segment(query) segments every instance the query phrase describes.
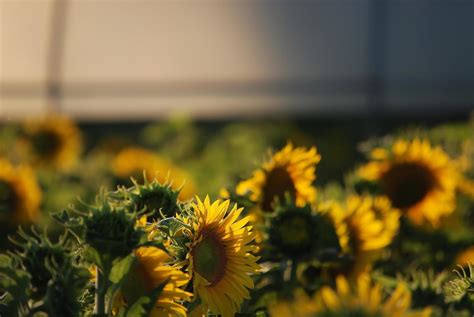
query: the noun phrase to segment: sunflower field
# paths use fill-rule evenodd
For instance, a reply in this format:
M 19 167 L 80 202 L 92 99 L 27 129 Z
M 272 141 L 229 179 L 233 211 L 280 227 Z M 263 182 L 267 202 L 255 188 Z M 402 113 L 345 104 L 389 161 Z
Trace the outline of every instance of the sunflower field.
M 131 125 L 127 131 L 112 125 L 101 129 L 79 124 L 64 116 L 51 115 L 46 117 L 6 124 L 0 130 L 0 316 L 113 316 L 128 317 L 151 316 L 273 316 L 352 316 L 356 317 L 433 316 L 472 317 L 474 309 L 474 120 L 427 126 L 406 126 L 360 141 L 346 132 L 328 128 L 329 138 L 316 136 L 310 130 L 288 122 L 246 122 L 204 126 L 182 117 L 159 123 Z

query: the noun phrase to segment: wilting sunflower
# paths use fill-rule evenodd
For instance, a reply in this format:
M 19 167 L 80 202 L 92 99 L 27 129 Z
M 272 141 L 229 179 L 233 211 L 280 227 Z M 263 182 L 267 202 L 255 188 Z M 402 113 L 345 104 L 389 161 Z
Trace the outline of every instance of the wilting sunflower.
M 295 200 L 298 207 L 314 203 L 316 199 L 316 189 L 312 184 L 316 177 L 315 170 L 315 166 L 320 160 L 320 156 L 315 147 L 308 149 L 301 147 L 294 148 L 291 142 L 281 150 L 273 155 L 270 160 L 264 163 L 261 168 L 255 171 L 250 179 L 240 182 L 236 189 L 237 195 L 248 195 L 251 200 L 258 203 L 261 210 L 265 212 L 272 212 L 274 209 L 273 204 L 276 198 L 283 200 L 288 192 Z
M 381 285 L 372 283 L 368 275 L 361 275 L 357 280 L 353 289 L 344 276 L 338 276 L 336 279 L 336 290 L 326 286 L 320 289 L 318 293 L 311 299 L 301 294 L 294 303 L 284 303 L 270 308 L 271 317 L 288 316 L 299 316 L 303 317 L 316 316 L 332 316 L 347 317 L 351 316 L 372 317 L 428 317 L 431 313 L 431 308 L 426 308 L 421 311 L 411 311 L 411 294 L 407 285 L 399 283 L 396 288 L 388 298 L 384 298 L 383 291 Z M 290 315 L 286 314 L 291 311 Z
M 229 201 L 222 202 L 216 201 L 212 204 L 207 196 L 203 203 L 198 197 L 197 202 L 193 206 L 196 218 L 193 224 L 193 232 L 189 255 L 189 270 L 192 275 L 195 293 L 202 301 L 205 312 L 209 308 L 213 313 L 222 315 L 224 317 L 232 317 L 238 311 L 243 300 L 249 298 L 249 289 L 253 288 L 254 284 L 249 274 L 258 272 L 260 268 L 257 262 L 258 258 L 249 253 L 257 248 L 252 243 L 255 237 L 251 227 L 247 225 L 248 217 L 238 220 L 243 208 L 237 209 L 236 205 L 229 211 Z
M 28 121 L 24 123 L 22 128 L 24 135 L 22 145 L 26 147 L 33 163 L 37 165 L 56 168 L 62 170 L 70 169 L 78 160 L 82 147 L 82 137 L 80 131 L 71 119 L 60 116 L 52 116 L 41 119 Z
M 398 232 L 400 212 L 392 207 L 389 200 L 385 197 L 357 196 L 354 195 L 347 198 L 345 204 L 334 203 L 329 206 L 329 215 L 333 220 L 342 250 L 354 256 L 354 262 L 350 273 L 356 275 L 360 274 L 368 269 L 378 252 L 389 245 Z
M 196 188 L 192 181 L 191 177 L 186 172 L 165 159 L 148 150 L 136 147 L 130 147 L 124 149 L 118 153 L 112 164 L 112 168 L 115 175 L 123 180 L 127 180 L 131 177 L 138 179 L 142 179 L 144 170 L 150 183 L 154 179 L 161 183 L 166 183 L 171 182 L 172 189 L 180 190 L 179 197 L 182 201 L 192 198 L 196 193 Z
M 16 167 L 12 166 L 7 160 L 0 159 L 0 223 L 9 223 L 14 224 L 33 221 L 39 216 L 39 207 L 41 200 L 41 191 L 34 174 L 32 170 L 24 166 Z
M 432 147 L 428 141 L 416 139 L 412 141 L 397 140 L 389 150 L 378 148 L 374 149 L 371 154 L 372 161 L 359 169 L 358 173 L 361 178 L 379 183 L 382 190 L 390 199 L 394 207 L 401 209 L 414 223 L 419 224 L 427 222 L 435 227 L 439 225 L 441 218 L 453 212 L 455 208 L 455 192 L 459 176 L 454 163 L 440 147 Z
M 169 255 L 164 251 L 155 247 L 140 247 L 134 252 L 135 258 L 134 264 L 124 282 L 120 290 L 119 297 L 115 303 L 116 310 L 122 305 L 133 303 L 142 296 L 146 296 L 154 289 L 165 283 L 166 283 L 155 304 L 155 305 L 149 316 L 171 316 L 175 317 L 182 316 L 186 316 L 186 308 L 181 304 L 191 299 L 192 294 L 183 290 L 189 280 L 189 276 L 178 269 L 178 268 L 168 265 L 171 259 Z

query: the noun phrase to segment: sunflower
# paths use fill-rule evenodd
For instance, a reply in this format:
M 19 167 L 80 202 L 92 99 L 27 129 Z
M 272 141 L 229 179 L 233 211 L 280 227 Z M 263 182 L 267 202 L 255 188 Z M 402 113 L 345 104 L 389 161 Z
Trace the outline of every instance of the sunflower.
M 0 159 L 0 222 L 5 222 L 14 224 L 33 221 L 37 219 L 39 215 L 39 208 L 41 200 L 41 191 L 34 174 L 32 170 L 26 166 L 14 167 L 7 160 Z
M 181 304 L 191 299 L 192 294 L 183 290 L 189 280 L 189 276 L 177 268 L 167 264 L 171 259 L 169 255 L 164 251 L 155 247 L 141 247 L 134 251 L 135 261 L 131 270 L 124 281 L 120 290 L 119 296 L 115 302 L 115 311 L 121 306 L 129 303 L 133 303 L 142 296 L 146 296 L 150 292 L 164 283 L 166 283 L 156 302 L 155 306 L 151 311 L 150 316 L 167 316 L 171 317 L 186 316 L 186 308 Z
M 265 162 L 260 169 L 255 171 L 250 179 L 240 182 L 236 189 L 237 195 L 248 195 L 251 200 L 257 202 L 261 210 L 265 212 L 272 212 L 274 209 L 273 204 L 276 198 L 283 200 L 287 192 L 294 198 L 298 207 L 314 203 L 316 199 L 316 189 L 312 184 L 316 178 L 315 171 L 315 166 L 320 160 L 320 156 L 315 147 L 308 149 L 301 147 L 294 148 L 291 143 L 285 146 L 282 150 L 274 154 L 269 161 Z
M 455 192 L 459 175 L 457 171 L 455 162 L 439 147 L 432 147 L 428 141 L 416 139 L 412 141 L 397 140 L 389 150 L 378 148 L 374 149 L 371 154 L 372 161 L 359 169 L 358 173 L 361 178 L 379 183 L 383 191 L 390 199 L 394 207 L 401 209 L 415 224 L 429 223 L 435 227 L 439 226 L 441 218 L 452 213 L 455 208 Z
M 257 262 L 258 258 L 249 253 L 257 248 L 252 243 L 255 237 L 251 227 L 247 225 L 248 217 L 238 220 L 243 209 L 236 206 L 228 210 L 230 202 L 228 200 L 224 202 L 216 201 L 212 204 L 207 196 L 203 203 L 198 197 L 196 202 L 193 206 L 196 218 L 192 223 L 193 231 L 189 255 L 189 270 L 192 274 L 195 293 L 202 300 L 204 312 L 209 309 L 216 314 L 220 314 L 224 317 L 231 317 L 238 311 L 244 299 L 249 299 L 249 289 L 253 288 L 254 284 L 249 274 L 258 272 L 260 268 Z
M 144 170 L 150 183 L 154 179 L 163 184 L 171 180 L 173 189 L 180 191 L 179 196 L 180 200 L 187 200 L 192 198 L 196 192 L 196 188 L 192 181 L 190 176 L 183 170 L 175 166 L 167 160 L 158 156 L 154 153 L 145 149 L 136 147 L 128 147 L 119 152 L 112 163 L 112 169 L 114 174 L 119 178 L 124 180 L 130 177 L 138 179 L 142 178 Z
M 454 265 L 468 266 L 469 262 L 470 263 L 474 264 L 474 246 L 471 246 L 466 249 L 460 252 L 456 257 L 454 263 Z
M 266 230 L 268 233 L 267 245 L 263 248 L 273 255 L 281 255 L 295 260 L 310 257 L 316 253 L 322 246 L 320 242 L 322 235 L 327 233 L 330 229 L 325 226 L 331 224 L 323 222 L 325 219 L 319 214 L 313 214 L 310 206 L 301 207 L 297 207 L 290 203 L 286 203 L 278 206 L 272 216 L 267 218 L 269 219 Z M 318 230 L 324 224 L 324 233 Z
M 354 255 L 354 261 L 351 273 L 357 275 L 368 269 L 378 253 L 381 250 L 389 245 L 398 232 L 400 212 L 392 207 L 388 198 L 384 197 L 358 196 L 354 195 L 347 198 L 345 204 L 333 203 L 328 207 L 330 216 L 333 220 L 339 240 L 342 251 Z
M 50 116 L 42 119 L 27 121 L 23 125 L 22 129 L 25 136 L 22 143 L 28 151 L 34 164 L 36 165 L 56 168 L 60 170 L 68 170 L 76 163 L 80 154 L 82 147 L 82 137 L 80 131 L 71 119 L 60 116 Z
M 426 308 L 421 311 L 411 311 L 411 294 L 407 285 L 400 283 L 388 298 L 384 298 L 381 285 L 372 283 L 368 275 L 363 274 L 358 278 L 353 288 L 349 284 L 346 278 L 342 276 L 336 277 L 336 290 L 326 286 L 322 287 L 312 298 L 308 298 L 305 294 L 298 294 L 294 302 L 282 302 L 270 307 L 270 313 L 272 317 L 295 316 L 307 317 L 314 316 L 338 316 L 342 317 L 346 316 L 387 317 L 428 317 L 431 313 L 431 308 Z

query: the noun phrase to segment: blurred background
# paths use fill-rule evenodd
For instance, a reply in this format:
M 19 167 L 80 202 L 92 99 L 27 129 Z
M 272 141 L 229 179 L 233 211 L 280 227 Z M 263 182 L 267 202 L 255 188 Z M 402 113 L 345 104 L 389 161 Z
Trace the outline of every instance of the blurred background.
M 224 149 L 229 153 L 239 151 L 242 156 L 235 160 L 234 176 L 263 160 L 267 147 L 279 148 L 289 140 L 302 145 L 316 144 L 323 157 L 318 174 L 318 181 L 342 180 L 344 173 L 360 158 L 355 144 L 370 137 L 383 135 L 403 127 L 429 126 L 450 122 L 465 122 L 474 108 L 474 2 L 470 0 L 389 0 L 385 1 L 371 0 L 253 0 L 154 1 L 44 0 L 0 0 L 1 47 L 0 82 L 0 119 L 3 126 L 14 125 L 29 117 L 40 117 L 51 113 L 69 116 L 79 125 L 84 136 L 85 154 L 102 147 L 116 151 L 130 145 L 147 147 L 183 166 L 190 165 L 201 172 L 201 183 L 206 180 L 205 167 L 215 168 L 214 157 Z M 229 182 L 226 175 L 204 189 L 214 192 Z M 226 157 L 221 160 L 229 168 L 232 158 Z M 187 164 L 198 157 L 208 162 Z M 8 142 L 3 142 L 3 152 L 9 152 Z
M 53 111 L 67 114 L 83 122 L 98 121 L 146 121 L 165 118 L 177 113 L 183 113 L 202 120 L 253 118 L 326 118 L 416 116 L 426 118 L 461 118 L 474 106 L 474 2 L 469 0 L 386 0 L 312 0 L 196 1 L 140 0 L 135 1 L 63 0 L 1 0 L 1 76 L 0 80 L 1 98 L 0 116 L 4 120 Z

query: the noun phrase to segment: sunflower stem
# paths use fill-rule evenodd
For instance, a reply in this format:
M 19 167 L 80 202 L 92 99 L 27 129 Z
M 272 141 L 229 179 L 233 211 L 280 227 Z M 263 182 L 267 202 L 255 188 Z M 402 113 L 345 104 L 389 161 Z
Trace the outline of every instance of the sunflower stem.
M 297 279 L 297 273 L 298 261 L 296 259 L 292 259 L 291 265 L 291 269 L 290 282 L 293 284 L 295 284 Z
M 96 266 L 95 293 L 95 304 L 94 313 L 98 316 L 104 316 L 105 314 L 105 299 L 106 287 L 105 282 L 104 275 L 99 268 L 99 267 Z

